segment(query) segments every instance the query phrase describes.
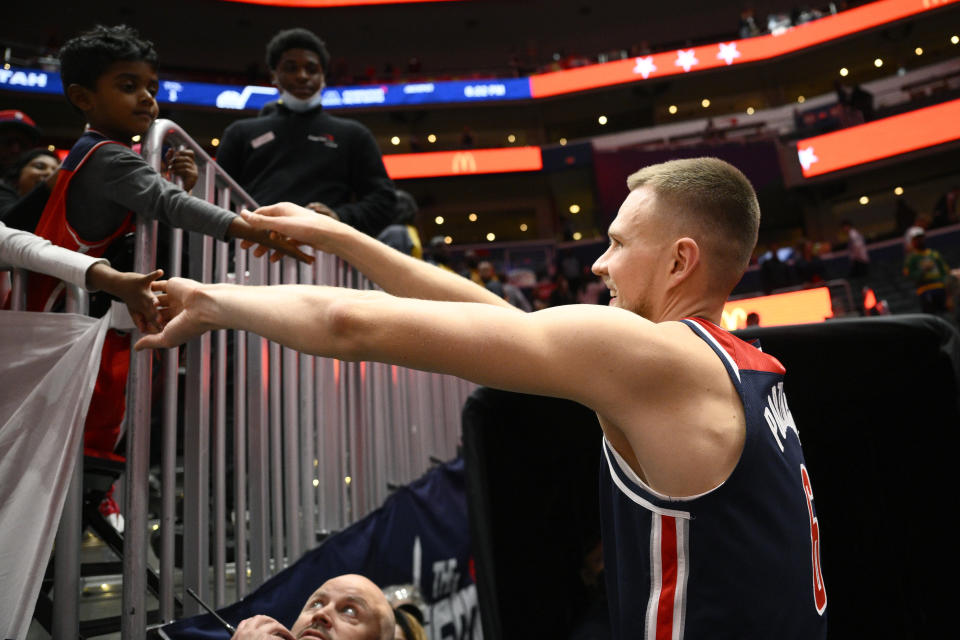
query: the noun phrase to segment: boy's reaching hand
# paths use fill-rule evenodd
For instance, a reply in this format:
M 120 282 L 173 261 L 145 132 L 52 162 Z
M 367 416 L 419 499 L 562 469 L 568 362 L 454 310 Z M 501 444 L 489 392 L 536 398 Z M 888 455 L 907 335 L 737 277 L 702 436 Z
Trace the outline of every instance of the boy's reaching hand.
M 295 258 L 300 261 L 309 264 L 313 263 L 314 257 L 301 251 L 296 243 L 279 234 L 273 233 L 266 229 L 258 229 L 249 224 L 243 217 L 237 217 L 232 221 L 228 230 L 228 236 L 243 240 L 242 247 L 247 248 L 258 244 L 254 251 L 255 256 L 260 257 L 269 251 L 274 250 L 269 259 L 274 262 L 284 255 Z
M 172 176 L 181 177 L 183 184 L 183 189 L 189 193 L 195 185 L 198 179 L 198 170 L 194 157 L 195 155 L 193 151 L 188 149 L 170 149 L 167 153 L 164 159 L 165 168 Z
M 154 333 L 162 330 L 163 322 L 158 307 L 158 300 L 152 289 L 152 283 L 164 274 L 160 268 L 146 275 L 133 272 L 120 272 L 103 263 L 96 263 L 87 270 L 87 282 L 88 288 L 102 290 L 120 299 L 125 303 L 138 330 L 143 333 Z

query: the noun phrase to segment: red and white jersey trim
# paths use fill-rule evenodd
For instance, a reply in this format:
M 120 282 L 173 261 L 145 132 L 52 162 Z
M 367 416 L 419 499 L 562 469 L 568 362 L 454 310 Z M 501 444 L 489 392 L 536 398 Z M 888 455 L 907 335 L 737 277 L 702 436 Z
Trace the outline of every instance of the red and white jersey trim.
M 645 627 L 645 640 L 683 640 L 687 597 L 687 580 L 689 572 L 689 520 L 654 514 L 651 519 L 650 549 L 651 567 L 651 583 Z

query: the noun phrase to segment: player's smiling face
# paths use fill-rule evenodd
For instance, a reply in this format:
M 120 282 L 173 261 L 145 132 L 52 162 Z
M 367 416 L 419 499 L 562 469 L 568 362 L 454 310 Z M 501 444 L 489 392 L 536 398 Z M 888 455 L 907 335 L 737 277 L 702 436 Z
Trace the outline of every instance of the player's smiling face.
M 594 264 L 592 269 L 595 274 L 601 277 L 611 293 L 610 305 L 631 311 L 653 321 L 657 321 L 657 303 L 664 292 L 665 276 L 669 274 L 669 255 L 668 226 L 656 212 L 656 196 L 650 188 L 641 187 L 632 191 L 625 200 L 608 231 L 610 242 L 608 249 Z
M 158 89 L 158 78 L 155 68 L 147 62 L 139 61 L 121 61 L 113 64 L 99 77 L 94 91 L 87 91 L 88 105 L 78 104 L 84 112 L 92 128 L 118 140 L 129 141 L 133 136 L 145 134 L 158 115 L 156 96 Z
M 318 54 L 311 50 L 296 48 L 283 52 L 273 72 L 273 81 L 275 85 L 300 99 L 309 99 L 324 87 L 324 73 Z

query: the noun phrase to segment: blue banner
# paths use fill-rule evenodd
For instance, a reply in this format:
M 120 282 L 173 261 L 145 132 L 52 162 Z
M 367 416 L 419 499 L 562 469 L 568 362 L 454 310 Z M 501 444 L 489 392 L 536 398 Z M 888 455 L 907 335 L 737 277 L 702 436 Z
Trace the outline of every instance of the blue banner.
M 529 78 L 515 79 L 500 79 L 329 87 L 322 92 L 323 107 L 336 110 L 362 107 L 390 107 L 419 105 L 522 100 L 531 98 Z M 278 91 L 275 87 L 255 85 L 240 86 L 181 81 L 161 80 L 157 99 L 160 104 L 178 104 L 239 110 L 257 110 L 278 97 Z M 59 72 L 20 68 L 0 69 L 0 90 L 55 94 L 63 93 Z
M 308 597 L 327 579 L 347 573 L 358 573 L 366 576 L 382 587 L 404 583 L 417 585 L 427 604 L 426 619 L 430 640 L 482 640 L 476 585 L 473 578 L 463 460 L 458 459 L 433 469 L 417 480 L 391 494 L 380 508 L 327 540 L 319 547 L 304 554 L 301 559 L 266 582 L 243 600 L 218 611 L 223 618 L 235 626 L 242 620 L 257 614 L 271 616 L 289 628 L 296 619 Z M 205 614 L 163 626 L 160 633 L 171 640 L 229 639 L 229 635 L 210 615 Z

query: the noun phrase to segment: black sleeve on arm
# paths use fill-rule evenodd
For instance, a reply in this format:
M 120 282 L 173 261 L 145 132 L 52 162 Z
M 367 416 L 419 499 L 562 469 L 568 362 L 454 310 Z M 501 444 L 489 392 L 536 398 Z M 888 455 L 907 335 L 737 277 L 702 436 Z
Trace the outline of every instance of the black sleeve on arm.
M 51 192 L 45 181 L 41 181 L 36 187 L 23 197 L 15 200 L 4 207 L 0 208 L 0 220 L 10 227 L 16 229 L 34 232 L 40 219 Z
M 216 155 L 216 163 L 227 172 L 235 181 L 240 182 L 243 163 L 243 149 L 246 142 L 243 138 L 242 133 L 235 123 L 228 126 L 224 131 Z
M 157 219 L 171 226 L 208 235 L 221 240 L 227 240 L 227 230 L 236 214 L 192 196 L 164 178 L 147 164 L 145 160 L 127 148 L 116 145 L 107 145 L 96 153 L 104 171 L 102 185 L 111 200 L 148 219 Z
M 386 172 L 379 149 L 371 133 L 362 126 L 351 142 L 355 146 L 351 150 L 351 186 L 357 201 L 340 205 L 334 209 L 344 223 L 375 237 L 388 225 L 393 222 L 395 215 L 396 198 L 393 184 Z

